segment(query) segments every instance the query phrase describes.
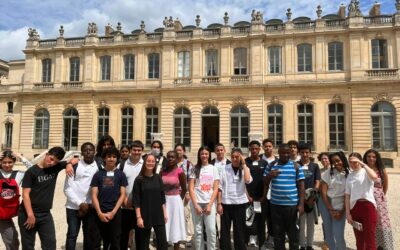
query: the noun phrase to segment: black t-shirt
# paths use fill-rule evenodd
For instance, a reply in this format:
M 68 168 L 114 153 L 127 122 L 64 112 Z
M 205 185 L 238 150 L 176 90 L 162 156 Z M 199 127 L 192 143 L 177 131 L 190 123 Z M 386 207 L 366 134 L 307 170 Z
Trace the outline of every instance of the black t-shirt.
M 253 199 L 258 200 L 262 197 L 264 186 L 263 179 L 263 175 L 264 169 L 268 164 L 268 163 L 260 158 L 260 160 L 258 161 L 254 161 L 249 157 L 245 159 L 245 161 L 248 168 L 249 166 L 250 173 L 253 179 L 253 180 L 250 184 L 246 184 L 246 187 L 249 194 Z
M 135 207 L 140 207 L 141 214 L 144 224 L 145 228 L 151 228 L 152 226 L 165 225 L 164 216 L 162 206 L 165 202 L 165 196 L 162 179 L 158 174 L 154 174 L 154 175 L 150 177 L 144 176 L 138 176 L 135 180 L 132 193 L 133 193 L 133 197 L 132 202 Z
M 315 184 L 315 181 L 320 180 L 321 178 L 320 170 L 318 164 L 311 162 L 307 165 L 309 166 L 304 166 L 299 160 L 298 164 L 302 167 L 304 173 L 305 179 L 304 181 L 305 185 L 305 189 L 312 188 L 314 188 Z
M 54 194 L 58 173 L 66 167 L 66 162 L 60 162 L 56 165 L 51 167 L 45 168 L 41 168 L 37 165 L 34 165 L 26 171 L 23 179 L 22 186 L 24 188 L 31 188 L 30 194 L 31 206 L 34 213 L 48 212 L 52 207 L 53 202 Z
M 120 196 L 120 186 L 126 187 L 128 184 L 126 176 L 123 172 L 116 168 L 114 171 L 107 171 L 103 169 L 103 170 L 97 172 L 93 177 L 90 186 L 93 187 L 98 187 L 98 198 L 101 211 L 105 213 L 106 212 L 112 211 L 116 204 Z

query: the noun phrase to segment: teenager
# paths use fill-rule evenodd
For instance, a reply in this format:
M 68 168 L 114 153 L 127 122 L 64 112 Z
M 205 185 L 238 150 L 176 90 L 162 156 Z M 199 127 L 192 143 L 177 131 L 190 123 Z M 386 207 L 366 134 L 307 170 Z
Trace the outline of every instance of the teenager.
M 50 211 L 52 207 L 57 177 L 59 172 L 69 166 L 70 170 L 73 174 L 72 166 L 80 160 L 74 157 L 68 164 L 66 161 L 61 162 L 65 154 L 64 148 L 58 147 L 52 147 L 45 155 L 44 159 L 40 162 L 27 170 L 24 176 L 22 184 L 23 189 L 22 194 L 22 207 L 21 205 L 18 214 L 18 220 L 21 236 L 22 249 L 34 249 L 36 234 L 38 231 L 41 242 L 42 249 L 56 249 L 56 240 L 54 223 L 52 215 Z
M 125 161 L 129 158 L 130 154 L 130 146 L 128 145 L 122 145 L 120 148 L 120 160 L 119 162 Z
M 321 176 L 321 184 L 322 182 L 322 178 L 323 174 L 326 170 L 330 169 L 330 164 L 329 155 L 327 152 L 323 152 L 319 154 L 317 158 L 319 162 L 318 163 L 320 168 Z M 319 214 L 322 218 L 322 211 L 320 210 L 326 210 L 326 207 L 320 193 L 320 198 L 318 199 L 317 204 Z M 320 247 L 324 250 L 326 250 L 329 248 L 327 242 L 326 237 L 327 239 L 326 233 L 324 227 L 324 218 L 321 219 L 323 220 L 322 225 L 323 237 L 324 241 L 322 247 Z M 321 186 L 320 184 L 320 190 L 319 190 L 321 193 Z
M 246 232 L 247 230 L 246 240 L 248 240 L 248 245 L 252 247 L 262 247 L 265 241 L 265 234 L 266 212 L 266 200 L 263 196 L 263 170 L 267 167 L 267 163 L 260 157 L 261 143 L 254 140 L 249 143 L 250 156 L 245 159 L 245 162 L 250 171 L 253 181 L 249 184 L 246 185 L 250 203 L 254 208 L 255 216 L 252 225 L 248 226 Z M 258 245 L 256 244 L 258 239 Z
M 344 206 L 345 195 L 346 179 L 350 171 L 348 162 L 343 152 L 341 151 L 330 154 L 329 161 L 332 166 L 323 172 L 321 180 L 320 191 L 321 195 L 319 205 L 319 210 L 322 216 L 324 233 L 329 249 L 346 249 L 346 244 L 344 234 L 346 217 L 345 212 L 345 204 Z M 320 160 L 323 161 L 323 155 Z
M 274 245 L 275 249 L 285 249 L 285 235 L 287 234 L 289 241 L 289 249 L 294 250 L 299 248 L 299 232 L 297 223 L 299 214 L 301 216 L 304 212 L 304 174 L 303 169 L 298 166 L 299 165 L 291 160 L 290 161 L 291 149 L 288 144 L 281 144 L 278 151 L 279 157 L 279 161 L 265 169 L 264 175 L 266 179 L 264 188 L 268 190 L 271 182 L 271 206 L 272 220 L 274 235 Z
M 353 171 L 348 176 L 346 183 L 345 197 L 346 215 L 348 223 L 352 225 L 356 240 L 357 249 L 376 249 L 376 231 L 377 217 L 376 204 L 374 196 L 374 182 L 378 177 L 374 170 L 373 170 L 366 164 L 362 162 L 362 156 L 358 153 L 350 153 L 349 158 L 350 166 Z
M 129 158 L 125 161 L 121 161 L 119 165 L 119 169 L 124 172 L 128 182 L 125 192 L 125 199 L 121 211 L 121 239 L 120 244 L 121 250 L 127 249 L 129 242 L 129 233 L 134 229 L 136 233 L 138 229 L 137 226 L 136 213 L 132 203 L 132 192 L 135 180 L 139 174 L 142 168 L 143 162 L 142 156 L 144 145 L 140 140 L 134 140 L 130 145 L 130 154 Z M 139 244 L 140 238 L 139 234 L 135 233 L 135 242 L 136 246 Z
M 314 231 L 315 223 L 318 219 L 318 215 L 316 205 L 317 193 L 319 189 L 320 181 L 321 178 L 320 171 L 318 164 L 311 162 L 310 158 L 311 154 L 311 147 L 307 144 L 299 144 L 299 150 L 301 159 L 298 163 L 302 169 L 305 177 L 304 183 L 305 189 L 307 193 L 312 194 L 305 201 L 305 213 L 300 216 L 300 250 L 313 250 L 312 246 L 314 241 Z
M 20 241 L 19 243 L 18 234 L 12 218 L 16 216 L 18 212 L 19 202 L 19 185 L 21 184 L 24 174 L 24 172 L 13 170 L 14 165 L 16 161 L 16 156 L 11 150 L 5 150 L 0 155 L 0 162 L 1 166 L 0 171 L 0 196 L 0 232 L 4 245 L 7 250 L 15 250 L 19 249 Z
M 266 219 L 268 235 L 265 246 L 267 248 L 273 248 L 274 246 L 273 241 L 273 237 L 274 237 L 271 219 L 271 189 L 269 186 L 268 193 L 263 195 L 266 199 L 265 204 L 266 202 Z M 273 154 L 274 150 L 274 145 L 272 140 L 267 138 L 263 140 L 262 144 L 264 152 L 261 156 L 262 159 L 268 163 L 268 165 L 272 164 L 278 160 L 278 158 Z
M 374 196 L 376 203 L 377 207 L 378 217 L 376 231 L 376 239 L 377 249 L 382 249 L 389 250 L 394 249 L 393 244 L 393 238 L 389 215 L 386 195 L 388 188 L 388 176 L 386 170 L 384 166 L 379 152 L 373 149 L 368 149 L 365 153 L 363 157 L 363 162 L 367 164 L 370 168 L 374 170 L 378 177 L 374 184 Z
M 156 163 L 157 161 L 156 169 L 156 173 L 159 174 L 162 168 L 165 168 L 167 161 L 163 154 L 163 150 L 164 148 L 162 142 L 158 140 L 154 140 L 151 144 L 151 153 L 156 156 Z
M 186 178 L 186 192 L 184 198 L 184 214 L 185 218 L 186 238 L 186 247 L 191 247 L 194 233 L 192 219 L 192 215 L 190 201 L 190 197 L 188 189 L 189 177 L 193 167 L 193 165 L 187 158 L 185 154 L 186 154 L 186 149 L 184 145 L 185 144 L 179 143 L 175 145 L 175 150 L 177 154 L 177 163 L 178 167 L 182 168 Z
M 96 221 L 103 245 L 103 249 L 120 250 L 121 232 L 121 213 L 120 208 L 125 199 L 125 190 L 128 183 L 125 174 L 117 168 L 117 162 L 120 156 L 118 148 L 111 147 L 103 150 L 102 155 L 104 166 L 102 170 L 97 172 L 93 177 L 91 184 L 92 202 L 98 216 Z M 96 250 L 100 242 L 98 241 L 93 243 Z
M 166 223 L 166 228 L 167 242 L 174 245 L 174 249 L 178 250 L 180 241 L 186 240 L 185 223 L 183 202 L 186 192 L 186 178 L 185 174 L 182 169 L 177 166 L 177 153 L 174 151 L 169 151 L 167 154 L 167 167 L 164 169 L 162 169 L 160 174 L 162 178 L 163 182 L 165 195 L 166 199 L 166 208 L 167 216 L 169 219 Z
M 105 135 L 100 138 L 96 147 L 95 161 L 99 163 L 101 165 L 103 165 L 103 162 L 102 153 L 104 149 L 112 147 L 116 147 L 114 139 L 109 135 Z
M 289 140 L 287 144 L 289 145 L 290 151 L 290 160 L 294 162 L 298 162 L 300 159 L 301 158 L 299 154 L 299 143 L 295 140 Z
M 195 236 L 195 249 L 201 250 L 205 249 L 203 235 L 203 223 L 204 223 L 207 236 L 207 249 L 210 250 L 216 249 L 216 209 L 215 202 L 218 193 L 219 179 L 219 174 L 217 168 L 210 164 L 211 162 L 211 151 L 206 145 L 199 148 L 197 156 L 197 163 L 193 169 L 192 173 L 190 174 L 189 189 L 189 193 L 191 198 L 192 214 Z
M 66 215 L 68 227 L 65 246 L 65 250 L 73 250 L 76 246 L 76 241 L 82 224 L 83 232 L 83 246 L 85 250 L 91 249 L 89 237 L 89 211 L 92 204 L 90 189 L 90 184 L 94 175 L 102 166 L 98 166 L 94 159 L 95 147 L 91 142 L 87 142 L 81 145 L 81 154 L 83 158 L 77 164 L 73 166 L 74 170 L 74 176 L 66 176 L 64 187 L 64 192 L 66 196 Z
M 239 250 L 243 250 L 247 249 L 245 241 L 246 215 L 246 208 L 249 201 L 246 191 L 246 184 L 251 184 L 252 180 L 249 168 L 246 166 L 245 161 L 240 148 L 234 148 L 231 152 L 231 158 L 232 162 L 224 167 L 221 172 L 221 176 L 220 189 L 218 195 L 218 206 L 217 208 L 218 212 L 221 216 L 221 233 L 220 248 L 226 250 L 231 250 L 231 237 L 230 228 L 233 223 L 234 249 Z
M 147 154 L 144 159 L 143 167 L 135 181 L 132 193 L 133 193 L 133 197 L 132 202 L 135 208 L 136 212 L 138 231 L 140 235 L 141 239 L 136 248 L 138 250 L 148 250 L 149 245 L 151 230 L 154 229 L 157 240 L 156 242 L 157 246 L 157 250 L 167 250 L 168 246 L 166 239 L 166 233 L 165 224 L 168 220 L 165 204 L 166 203 L 163 184 L 161 177 L 156 172 L 156 156 L 152 154 Z
M 215 166 L 218 170 L 220 172 L 224 169 L 226 165 L 230 164 L 231 162 L 230 160 L 226 158 L 225 153 L 226 155 L 226 151 L 224 145 L 221 143 L 217 143 L 215 146 L 215 153 L 216 157 L 211 161 L 211 164 Z

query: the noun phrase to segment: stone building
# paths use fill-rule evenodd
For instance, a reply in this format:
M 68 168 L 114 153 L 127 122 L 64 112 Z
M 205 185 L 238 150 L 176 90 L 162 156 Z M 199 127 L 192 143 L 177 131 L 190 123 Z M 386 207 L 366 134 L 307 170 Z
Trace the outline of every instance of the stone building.
M 0 131 L 3 149 L 10 148 L 31 155 L 52 146 L 61 145 L 69 150 L 78 149 L 84 141 L 96 142 L 101 135 L 110 134 L 120 146 L 134 139 L 144 140 L 148 146 L 154 138 L 163 140 L 167 150 L 180 141 L 186 145 L 190 155 L 195 155 L 198 147 L 204 144 L 211 146 L 220 141 L 229 148 L 235 146 L 245 148 L 251 139 L 271 138 L 277 144 L 293 139 L 312 145 L 315 152 L 340 150 L 362 152 L 372 147 L 381 151 L 387 166 L 395 166 L 399 164 L 400 120 L 400 84 L 398 69 L 400 65 L 400 1 L 395 2 L 397 13 L 388 15 L 381 14 L 379 3 L 372 6 L 368 16 L 362 16 L 358 1 L 352 0 L 348 6 L 341 5 L 336 14 L 323 15 L 321 6 L 316 8 L 317 19 L 313 20 L 307 17 L 292 18 L 292 12 L 288 8 L 286 20 L 274 19 L 265 20 L 261 11 L 252 11 L 250 20 L 230 24 L 228 12 L 222 18 L 223 22 L 202 26 L 200 15 L 195 18 L 195 25 L 183 26 L 179 20 L 165 17 L 164 26 L 151 32 L 146 31 L 144 21 L 140 25 L 140 29 L 124 33 L 120 22 L 115 28 L 107 26 L 104 35 L 100 35 L 96 23 L 89 23 L 86 36 L 77 38 L 65 37 L 62 25 L 57 39 L 41 40 L 35 29 L 29 29 L 24 60 L 8 62 L 9 76 L 0 83 L 0 115 L 3 124 Z

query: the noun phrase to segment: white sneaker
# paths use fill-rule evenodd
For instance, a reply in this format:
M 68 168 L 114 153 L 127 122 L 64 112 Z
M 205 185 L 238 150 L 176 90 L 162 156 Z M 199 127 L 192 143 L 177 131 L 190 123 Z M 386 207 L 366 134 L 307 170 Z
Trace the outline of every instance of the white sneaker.
M 257 236 L 255 235 L 250 235 L 248 246 L 251 247 L 257 247 Z

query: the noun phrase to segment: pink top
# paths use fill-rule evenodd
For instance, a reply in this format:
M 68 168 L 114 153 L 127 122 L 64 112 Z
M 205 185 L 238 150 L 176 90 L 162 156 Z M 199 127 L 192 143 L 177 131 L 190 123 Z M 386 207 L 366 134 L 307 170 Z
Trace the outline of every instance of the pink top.
M 161 172 L 163 173 L 161 174 L 164 186 L 165 195 L 179 195 L 181 191 L 180 187 L 179 176 L 183 172 L 182 168 L 181 168 L 178 167 L 173 170 L 169 172 L 165 171 Z

